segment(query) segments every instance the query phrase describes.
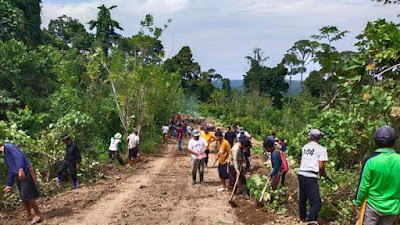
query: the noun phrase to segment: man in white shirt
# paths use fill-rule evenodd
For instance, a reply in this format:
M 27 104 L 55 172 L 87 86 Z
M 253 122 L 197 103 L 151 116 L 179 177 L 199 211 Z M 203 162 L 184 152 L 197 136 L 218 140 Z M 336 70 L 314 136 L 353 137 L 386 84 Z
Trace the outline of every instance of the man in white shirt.
M 128 165 L 132 166 L 133 163 L 136 163 L 137 157 L 137 153 L 138 155 L 140 145 L 139 144 L 140 140 L 138 134 L 137 136 L 138 132 L 139 131 L 135 130 L 127 137 L 128 153 Z
M 192 131 L 192 127 L 189 125 L 188 124 L 186 129 L 187 129 L 188 136 L 191 137 Z
M 118 161 L 122 166 L 125 165 L 125 164 L 121 157 L 120 158 L 119 150 L 122 151 L 122 145 L 121 141 L 122 135 L 119 133 L 117 133 L 113 136 L 115 137 L 110 138 L 108 142 L 109 144 L 109 156 L 110 162 L 113 162 L 116 157 Z
M 188 149 L 191 153 L 192 161 L 191 167 L 192 171 L 192 185 L 196 184 L 196 178 L 197 170 L 199 170 L 200 179 L 200 183 L 204 185 L 204 168 L 206 155 L 205 152 L 207 148 L 208 144 L 204 138 L 200 137 L 200 133 L 199 130 L 194 130 L 193 133 L 194 137 L 190 140 L 188 145 Z
M 164 143 L 167 143 L 168 134 L 169 128 L 166 123 L 161 129 L 163 133 L 164 141 Z
M 309 134 L 309 140 L 311 141 L 302 148 L 302 155 L 300 167 L 300 171 L 298 175 L 299 185 L 299 193 L 300 203 L 299 201 L 300 220 L 303 222 L 308 222 L 308 224 L 318 224 L 317 221 L 318 213 L 321 208 L 321 202 L 320 195 L 317 178 L 319 174 L 326 177 L 325 167 L 324 163 L 328 160 L 327 149 L 319 144 L 317 143 L 321 138 L 321 132 L 316 129 L 312 129 Z M 306 208 L 307 200 L 311 201 L 310 202 L 310 210 L 307 219 L 307 210 Z

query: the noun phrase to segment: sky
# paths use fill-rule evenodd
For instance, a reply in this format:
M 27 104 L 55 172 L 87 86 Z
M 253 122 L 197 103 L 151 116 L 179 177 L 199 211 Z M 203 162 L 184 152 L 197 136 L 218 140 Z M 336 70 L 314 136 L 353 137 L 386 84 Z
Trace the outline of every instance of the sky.
M 55 19 L 63 14 L 77 19 L 84 24 L 97 17 L 97 7 L 102 4 L 108 6 L 115 5 L 119 6 L 111 11 L 112 18 L 118 21 L 124 29 L 121 34 L 125 36 L 136 35 L 140 28 L 140 21 L 149 13 L 154 16 L 156 24 L 160 26 L 172 18 L 172 22 L 161 38 L 165 49 L 165 57 L 171 57 L 178 53 L 183 46 L 190 46 L 194 56 L 194 60 L 199 62 L 203 71 L 213 68 L 220 74 L 231 79 L 242 79 L 249 67 L 245 58 L 252 55 L 252 50 L 257 47 L 263 50 L 264 56 L 268 56 L 267 66 L 276 66 L 293 43 L 301 39 L 310 39 L 310 35 L 317 34 L 321 27 L 329 25 L 335 25 L 341 30 L 349 31 L 346 37 L 334 44 L 340 50 L 354 50 L 355 37 L 364 29 L 367 22 L 379 19 L 385 19 L 399 23 L 400 5 L 384 5 L 368 0 L 42 0 L 42 26 L 46 27 L 51 19 Z M 318 68 L 318 65 L 310 65 L 308 71 Z M 300 79 L 299 74 L 293 79 Z

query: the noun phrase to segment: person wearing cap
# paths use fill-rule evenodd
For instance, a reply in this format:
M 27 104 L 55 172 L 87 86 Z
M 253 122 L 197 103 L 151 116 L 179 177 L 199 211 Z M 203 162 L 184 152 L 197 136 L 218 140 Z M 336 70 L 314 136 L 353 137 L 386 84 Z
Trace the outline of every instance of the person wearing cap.
M 218 189 L 219 192 L 228 190 L 227 189 L 226 184 L 226 179 L 228 179 L 228 159 L 231 148 L 230 144 L 227 140 L 223 138 L 222 130 L 218 130 L 215 134 L 215 135 L 217 139 L 217 143 L 219 144 L 219 148 L 216 160 L 219 160 L 218 169 L 219 176 L 221 180 L 221 183 L 222 187 Z
M 302 148 L 302 154 L 300 166 L 300 170 L 298 175 L 299 187 L 299 204 L 300 220 L 303 222 L 307 221 L 310 224 L 317 224 L 317 220 L 318 214 L 321 208 L 321 201 L 317 178 L 319 174 L 326 177 L 325 167 L 325 163 L 328 159 L 327 149 L 319 144 L 318 142 L 321 138 L 321 132 L 317 129 L 312 129 L 309 133 L 309 140 L 311 141 Z M 307 201 L 308 199 L 310 203 L 310 208 L 309 213 L 307 218 L 307 211 L 306 207 Z
M 200 134 L 203 139 L 206 140 L 207 144 L 208 144 L 205 153 L 207 157 L 205 159 L 205 167 L 208 168 L 208 158 L 210 150 L 210 144 L 216 140 L 216 138 L 213 132 L 210 132 L 211 128 L 209 127 L 205 127 L 203 131 Z
M 359 184 L 357 190 L 355 199 L 353 201 L 354 205 L 353 207 L 355 212 L 359 213 L 358 207 L 365 201 L 366 201 L 365 213 L 364 214 L 362 224 L 367 225 L 374 224 L 385 225 L 389 225 L 393 224 L 397 216 L 400 215 L 400 155 L 395 152 L 394 147 L 396 136 L 395 130 L 389 126 L 384 126 L 377 129 L 374 137 L 374 141 L 378 149 L 364 160 L 360 176 Z
M 126 139 L 128 147 L 128 165 L 131 166 L 135 163 L 137 159 L 137 155 L 140 149 L 140 139 L 138 135 L 138 132 L 135 128 L 132 133 Z
M 229 142 L 231 148 L 232 146 L 233 148 L 233 145 L 236 139 L 236 133 L 232 131 L 230 126 L 227 127 L 228 131 L 224 133 L 226 134 L 224 135 L 226 140 Z
M 243 164 L 245 160 L 244 157 L 243 152 L 247 149 L 251 148 L 251 143 L 250 141 L 246 139 L 242 139 L 232 147 L 228 160 L 230 164 L 229 165 L 229 177 L 230 187 L 233 187 L 236 180 L 237 179 L 239 179 L 239 183 L 241 184 L 242 188 L 242 194 L 245 199 L 249 199 L 248 193 L 246 185 L 246 181 L 245 172 L 243 168 Z
M 82 160 L 81 156 L 80 151 L 76 143 L 71 140 L 68 134 L 62 134 L 61 137 L 62 141 L 66 144 L 66 152 L 63 163 L 61 165 L 57 173 L 57 181 L 59 185 L 61 182 L 61 176 L 64 171 L 68 169 L 71 178 L 73 182 L 73 189 L 76 189 L 78 185 L 77 180 L 77 173 L 79 170 L 80 165 L 79 165 Z
M 192 180 L 192 185 L 196 184 L 196 178 L 197 170 L 199 171 L 200 181 L 201 184 L 204 184 L 204 170 L 205 156 L 206 158 L 205 152 L 207 148 L 208 145 L 206 141 L 201 137 L 200 132 L 199 130 L 194 130 L 193 133 L 193 138 L 189 141 L 188 146 L 188 151 L 191 152 L 191 156 L 192 160 L 191 159 Z
M 272 182 L 272 189 L 275 191 L 279 183 L 282 173 L 281 169 L 282 161 L 278 151 L 280 151 L 277 147 L 275 143 L 275 142 L 268 138 L 264 140 L 263 144 L 264 150 L 270 153 L 271 153 L 271 160 L 272 170 L 269 175 L 269 179 L 274 182 Z
M 0 145 L 0 154 L 4 153 L 8 171 L 8 179 L 6 188 L 4 190 L 6 194 L 11 193 L 14 184 L 15 176 L 18 176 L 17 183 L 18 188 L 20 193 L 20 197 L 23 202 L 24 207 L 26 211 L 25 218 L 29 220 L 32 216 L 31 209 L 33 209 L 35 214 L 32 219 L 31 224 L 35 224 L 42 221 L 41 213 L 37 204 L 36 200 L 40 195 L 39 193 L 40 187 L 37 180 L 36 174 L 31 164 L 22 150 L 13 144 L 9 143 L 4 145 L 5 146 Z
M 121 166 L 126 165 L 120 156 L 119 151 L 123 152 L 122 151 L 122 144 L 121 140 L 122 136 L 120 133 L 116 133 L 113 137 L 108 140 L 109 148 L 109 156 L 110 162 L 114 161 L 116 157 Z

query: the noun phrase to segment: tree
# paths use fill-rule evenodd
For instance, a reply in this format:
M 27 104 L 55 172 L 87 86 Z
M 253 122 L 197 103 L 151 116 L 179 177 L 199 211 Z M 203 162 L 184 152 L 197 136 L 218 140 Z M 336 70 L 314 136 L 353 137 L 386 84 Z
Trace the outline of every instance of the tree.
M 54 20 L 50 20 L 47 32 L 52 38 L 57 40 L 51 40 L 55 46 L 59 46 L 63 49 L 67 49 L 70 47 L 76 48 L 80 50 L 89 50 L 94 40 L 93 34 L 88 33 L 82 24 L 76 19 L 63 15 Z
M 288 53 L 284 55 L 283 63 L 288 69 L 289 81 L 288 100 L 288 101 L 290 105 L 291 97 L 292 77 L 292 76 L 298 73 L 299 69 L 298 67 L 301 63 L 301 62 L 294 53 Z
M 318 48 L 315 53 L 315 57 L 314 61 L 318 62 L 320 64 L 322 73 L 328 75 L 328 77 L 336 74 L 337 70 L 340 66 L 340 59 L 341 55 L 333 45 L 333 42 L 337 41 L 343 38 L 348 31 L 341 31 L 335 26 L 325 26 L 320 29 L 319 28 L 320 34 L 316 35 L 312 35 L 311 37 L 319 41 Z
M 23 12 L 19 9 L 15 7 L 7 0 L 0 0 L 0 19 L 1 17 L 0 26 L 0 41 L 4 42 L 14 38 L 18 40 L 22 40 L 20 35 L 21 29 L 22 31 L 24 27 L 24 23 Z
M 36 46 L 41 43 L 42 39 L 42 32 L 40 27 L 41 23 L 41 0 L 12 0 L 11 3 L 23 12 L 24 22 L 24 26 L 20 33 L 20 38 L 29 46 Z
M 231 89 L 230 81 L 229 78 L 223 78 L 222 81 L 222 91 L 223 89 L 226 93 L 230 93 Z
M 116 33 L 116 29 L 123 30 L 123 29 L 117 21 L 111 19 L 111 15 L 110 11 L 118 6 L 114 5 L 108 8 L 104 4 L 98 7 L 99 11 L 97 18 L 97 20 L 93 20 L 89 21 L 89 29 L 92 30 L 96 27 L 96 41 L 98 45 L 102 48 L 104 55 L 108 56 L 109 49 L 113 46 L 114 41 L 120 38 L 121 36 L 120 34 Z
M 325 81 L 323 78 L 323 77 L 319 71 L 311 71 L 309 75 L 304 82 L 305 87 L 309 92 L 310 90 L 311 95 L 315 97 L 320 97 L 321 93 L 324 88 Z
M 247 56 L 245 57 L 250 65 L 250 68 L 248 72 L 247 71 L 245 76 L 244 74 L 243 85 L 244 87 L 246 92 L 256 91 L 257 92 L 261 92 L 261 84 L 259 81 L 263 79 L 263 74 L 264 68 L 263 63 L 269 58 L 263 56 L 263 53 L 260 48 L 255 48 L 253 51 L 253 56 Z
M 292 58 L 291 61 L 293 61 L 296 63 L 295 68 L 295 70 L 291 70 L 290 72 L 296 72 L 301 74 L 300 85 L 300 95 L 301 95 L 303 88 L 303 75 L 306 71 L 306 66 L 311 62 L 314 55 L 314 50 L 316 46 L 316 43 L 309 40 L 300 40 L 296 42 L 295 42 L 293 46 L 288 50 L 288 54 L 292 57 L 295 56 L 297 59 Z

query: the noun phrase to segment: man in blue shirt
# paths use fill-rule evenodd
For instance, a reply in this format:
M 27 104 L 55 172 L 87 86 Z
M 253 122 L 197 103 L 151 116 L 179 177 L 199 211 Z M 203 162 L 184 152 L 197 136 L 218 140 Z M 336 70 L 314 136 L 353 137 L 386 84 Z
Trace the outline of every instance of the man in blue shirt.
M 41 214 L 35 199 L 39 197 L 39 187 L 35 173 L 33 167 L 26 157 L 22 150 L 10 143 L 0 147 L 0 154 L 4 153 L 5 157 L 5 161 L 7 165 L 8 171 L 8 180 L 7 185 L 4 191 L 7 193 L 12 193 L 12 187 L 14 184 L 14 179 L 16 175 L 18 176 L 17 185 L 20 192 L 20 196 L 24 204 L 26 212 L 26 218 L 30 218 L 32 216 L 31 209 L 33 209 L 35 213 L 34 217 L 32 219 L 32 225 L 42 221 Z
M 272 186 L 273 189 L 275 190 L 279 184 L 281 172 L 281 166 L 282 162 L 278 152 L 280 150 L 277 150 L 275 146 L 275 142 L 271 139 L 267 138 L 263 143 L 263 146 L 266 152 L 270 152 L 271 154 L 271 160 L 272 168 L 273 168 L 269 175 L 269 179 L 273 181 Z

